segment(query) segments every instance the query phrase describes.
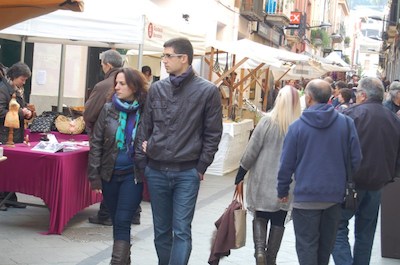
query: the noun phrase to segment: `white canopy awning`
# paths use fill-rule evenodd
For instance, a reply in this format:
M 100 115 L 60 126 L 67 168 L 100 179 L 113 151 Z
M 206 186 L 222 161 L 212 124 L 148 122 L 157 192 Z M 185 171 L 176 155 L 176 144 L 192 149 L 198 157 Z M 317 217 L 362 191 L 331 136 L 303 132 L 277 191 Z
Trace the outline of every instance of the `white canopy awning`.
M 146 1 L 139 5 L 134 1 L 115 0 L 111 2 L 107 0 L 85 0 L 85 7 L 84 11 L 79 13 L 61 10 L 25 21 L 4 29 L 0 31 L 0 37 L 18 41 L 33 42 L 54 43 L 74 45 L 131 49 L 139 50 L 141 44 L 144 50 L 162 52 L 164 42 L 173 37 L 186 37 L 191 40 L 197 54 L 204 54 L 205 50 L 205 34 L 199 29 L 190 28 L 190 25 L 178 25 L 176 20 L 169 19 L 167 16 L 162 16 L 162 10 L 156 5 Z M 149 16 L 150 13 L 159 15 Z

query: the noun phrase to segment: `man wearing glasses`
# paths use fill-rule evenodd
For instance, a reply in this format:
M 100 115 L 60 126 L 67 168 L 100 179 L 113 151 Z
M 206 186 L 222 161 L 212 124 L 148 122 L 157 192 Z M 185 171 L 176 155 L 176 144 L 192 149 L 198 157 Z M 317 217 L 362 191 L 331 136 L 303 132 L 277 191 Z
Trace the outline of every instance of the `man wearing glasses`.
M 191 226 L 200 183 L 207 168 L 212 162 L 220 141 L 222 130 L 222 112 L 220 96 L 217 87 L 210 82 L 197 75 L 192 69 L 193 47 L 189 40 L 184 38 L 175 38 L 164 43 L 164 52 L 161 58 L 169 77 L 152 84 L 149 91 L 141 123 L 139 129 L 135 160 L 139 167 L 143 169 L 148 183 L 153 217 L 155 240 L 155 245 L 160 265 L 184 265 L 188 263 L 192 247 Z
M 332 254 L 336 265 L 361 265 L 370 264 L 371 251 L 373 244 L 381 198 L 382 188 L 396 177 L 400 177 L 400 119 L 393 113 L 382 105 L 384 90 L 381 80 L 371 77 L 365 77 L 359 81 L 356 92 L 356 104 L 342 112 L 351 117 L 354 121 L 360 141 L 363 157 L 360 168 L 353 175 L 353 180 L 355 183 L 358 196 L 358 206 L 355 212 L 343 209 L 334 249 Z M 352 252 L 348 239 L 348 222 L 354 215 L 355 219 L 355 237 L 354 246 Z

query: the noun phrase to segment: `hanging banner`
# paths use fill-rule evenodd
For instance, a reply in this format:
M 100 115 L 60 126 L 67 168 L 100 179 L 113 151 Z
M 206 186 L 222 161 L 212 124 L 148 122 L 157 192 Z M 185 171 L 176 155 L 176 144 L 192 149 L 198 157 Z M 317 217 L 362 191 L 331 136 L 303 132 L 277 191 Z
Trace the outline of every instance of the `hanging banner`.
M 173 38 L 182 37 L 188 38 L 191 42 L 193 46 L 194 50 L 194 54 L 201 55 L 205 54 L 205 50 L 206 44 L 205 45 L 206 38 L 205 34 L 203 34 L 196 30 L 185 29 L 185 27 L 174 27 L 167 25 L 158 24 L 153 21 L 147 20 L 146 23 L 144 43 L 145 50 L 150 51 L 158 52 L 162 52 L 163 48 L 163 44 L 168 40 Z

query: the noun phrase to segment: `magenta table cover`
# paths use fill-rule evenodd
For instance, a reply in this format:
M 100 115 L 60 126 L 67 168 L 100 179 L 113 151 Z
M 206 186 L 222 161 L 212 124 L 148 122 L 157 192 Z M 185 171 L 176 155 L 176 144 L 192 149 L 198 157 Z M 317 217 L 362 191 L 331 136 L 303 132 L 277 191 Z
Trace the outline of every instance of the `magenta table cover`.
M 47 234 L 61 234 L 68 221 L 78 212 L 94 203 L 101 201 L 101 195 L 91 191 L 89 182 L 87 179 L 87 172 L 88 154 L 89 148 L 83 147 L 79 150 L 71 152 L 49 153 L 30 150 L 38 143 L 32 142 L 30 147 L 24 144 L 18 144 L 14 147 L 10 147 L 4 146 L 4 155 L 9 158 L 0 164 L 0 191 L 18 192 L 42 198 L 49 209 L 50 213 L 50 217 L 49 228 Z

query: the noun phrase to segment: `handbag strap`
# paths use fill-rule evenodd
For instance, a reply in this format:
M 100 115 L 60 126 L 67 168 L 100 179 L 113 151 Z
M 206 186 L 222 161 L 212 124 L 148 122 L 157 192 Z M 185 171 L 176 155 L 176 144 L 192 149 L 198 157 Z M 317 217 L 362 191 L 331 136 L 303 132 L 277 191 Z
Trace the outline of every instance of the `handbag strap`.
M 236 186 L 233 198 L 233 200 L 237 200 L 241 205 L 242 210 L 244 208 L 243 191 L 243 181 L 236 185 Z
M 344 116 L 346 121 L 347 135 L 347 145 L 348 149 L 346 163 L 345 162 L 346 168 L 346 177 L 347 183 L 352 183 L 352 175 L 351 158 L 351 154 L 350 135 L 350 128 L 349 121 L 347 116 Z

